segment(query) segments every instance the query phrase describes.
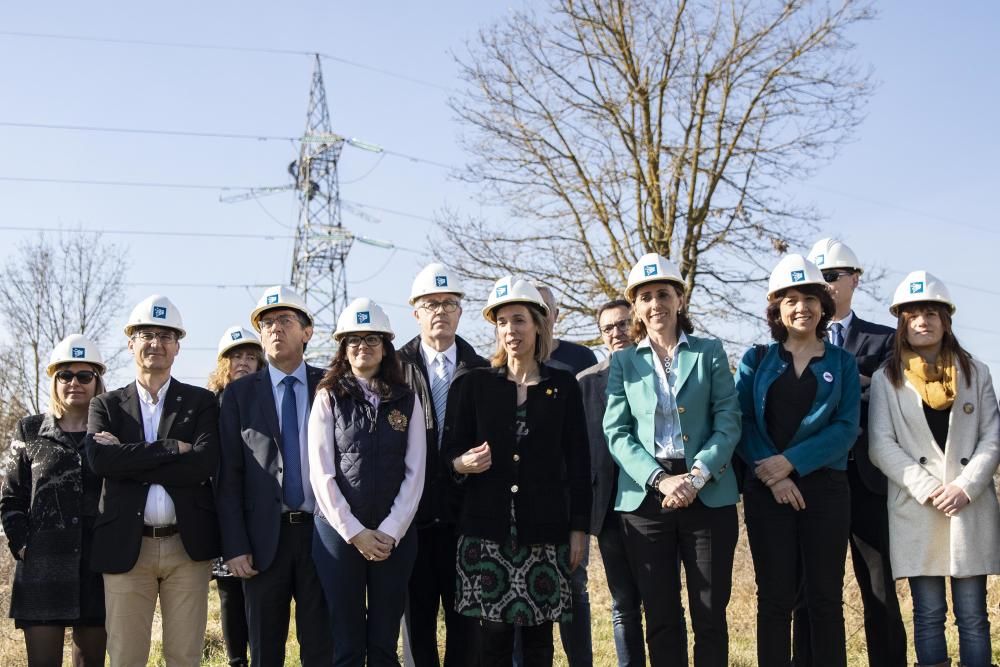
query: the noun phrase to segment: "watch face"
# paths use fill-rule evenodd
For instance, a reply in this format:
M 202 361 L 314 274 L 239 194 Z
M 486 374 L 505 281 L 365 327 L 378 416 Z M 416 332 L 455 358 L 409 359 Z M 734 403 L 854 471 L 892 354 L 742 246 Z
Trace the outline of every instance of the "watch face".
M 690 475 L 690 480 L 693 486 L 698 490 L 702 489 L 705 484 L 705 480 L 701 475 Z

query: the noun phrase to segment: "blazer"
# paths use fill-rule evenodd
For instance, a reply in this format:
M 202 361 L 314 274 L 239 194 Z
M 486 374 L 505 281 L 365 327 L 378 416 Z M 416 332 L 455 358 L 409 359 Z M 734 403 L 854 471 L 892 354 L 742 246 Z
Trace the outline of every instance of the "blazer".
M 816 375 L 817 391 L 813 403 L 783 454 L 801 477 L 823 468 L 846 471 L 847 457 L 858 436 L 861 392 L 857 362 L 848 351 L 824 341 L 825 352 L 822 358 L 810 364 L 806 370 Z M 743 428 L 737 452 L 751 470 L 757 461 L 779 453 L 769 436 L 765 419 L 765 409 L 768 391 L 773 383 L 787 368 L 787 364 L 779 355 L 779 343 L 772 342 L 758 365 L 756 349 L 752 347 L 745 353 L 738 369 L 737 390 L 742 411 Z
M 577 377 L 583 399 L 590 453 L 592 496 L 590 534 L 599 535 L 614 497 L 618 467 L 611 455 L 603 428 L 603 420 L 607 403 L 606 392 L 611 359 L 607 358 L 597 364 L 579 373 Z
M 678 346 L 674 362 L 677 374 L 675 390 L 687 466 L 700 462 L 711 474 L 711 478 L 697 496 L 707 507 L 718 507 L 735 504 L 739 499 L 736 481 L 730 462 L 740 435 L 740 412 L 729 364 L 721 342 L 715 339 L 687 336 L 687 344 Z M 620 466 L 615 509 L 624 512 L 635 511 L 647 494 L 647 480 L 662 467 L 655 458 L 655 412 L 657 404 L 656 375 L 652 349 L 631 347 L 612 354 L 607 390 L 607 408 L 603 423 L 611 454 Z
M 516 386 L 506 378 L 507 367 L 473 369 L 453 382 L 448 399 L 444 440 L 442 451 L 446 465 L 469 449 L 487 441 L 491 448 L 491 466 L 486 472 L 461 476 L 465 492 L 457 525 L 458 533 L 504 543 L 509 535 L 511 502 L 514 501 L 518 539 L 521 544 L 567 544 L 570 530 L 588 531 L 590 524 L 591 493 L 587 437 L 579 386 L 571 373 L 542 364 L 540 382 L 527 388 L 527 433 L 518 445 L 515 438 Z
M 91 568 L 104 573 L 125 573 L 134 566 L 140 551 L 146 499 L 150 483 L 161 484 L 174 502 L 181 540 L 188 555 L 194 561 L 210 560 L 220 554 L 219 532 L 210 479 L 218 464 L 218 407 L 214 395 L 207 390 L 172 379 L 164 400 L 164 406 L 155 441 L 146 443 L 136 383 L 96 396 L 91 402 L 85 448 L 90 467 L 105 478 L 98 516 L 95 523 Z M 116 445 L 100 445 L 92 436 L 101 430 L 113 433 L 121 442 Z M 178 453 L 178 440 L 192 444 L 192 451 L 183 454 Z
M 963 577 L 1000 573 L 1000 511 L 993 479 L 1000 457 L 1000 414 L 988 366 L 974 359 L 972 378 L 963 377 L 959 368 L 957 393 L 951 412 L 948 434 L 944 451 L 936 444 L 923 412 L 921 396 L 909 382 L 898 388 L 892 386 L 882 369 L 873 379 L 869 422 L 871 459 L 888 478 L 888 504 L 891 564 L 894 577 L 929 576 Z M 934 508 L 927 496 L 938 487 L 947 483 L 956 484 L 973 500 L 951 519 Z
M 843 348 L 854 356 L 861 375 L 871 378 L 892 354 L 896 329 L 862 320 L 855 314 L 848 329 Z M 859 476 L 867 489 L 874 493 L 885 496 L 887 491 L 886 478 L 869 458 L 868 413 L 871 385 L 861 390 L 860 419 L 860 432 L 852 450 Z
M 231 382 L 223 392 L 219 424 L 221 458 L 216 481 L 216 500 L 222 537 L 222 556 L 225 561 L 244 554 L 252 554 L 255 569 L 262 572 L 270 566 L 276 553 L 281 520 L 283 465 L 280 443 L 281 436 L 269 371 L 266 366 L 259 371 Z M 312 404 L 317 386 L 325 372 L 321 369 L 307 364 L 308 405 Z

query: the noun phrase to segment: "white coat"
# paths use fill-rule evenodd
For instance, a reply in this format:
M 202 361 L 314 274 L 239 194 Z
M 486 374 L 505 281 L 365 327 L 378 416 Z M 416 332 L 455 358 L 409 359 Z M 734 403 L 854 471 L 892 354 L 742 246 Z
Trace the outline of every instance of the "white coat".
M 971 384 L 967 385 L 959 369 L 957 396 L 952 406 L 945 451 L 936 444 L 925 417 L 919 392 L 908 382 L 896 389 L 881 369 L 873 376 L 869 420 L 870 453 L 872 461 L 888 478 L 888 503 L 891 565 L 894 577 L 933 576 L 962 577 L 1000 573 L 1000 510 L 993 480 L 1000 456 L 1000 414 L 988 367 L 974 359 Z M 938 486 L 953 483 L 967 492 L 972 501 L 951 518 L 934 508 L 928 497 Z

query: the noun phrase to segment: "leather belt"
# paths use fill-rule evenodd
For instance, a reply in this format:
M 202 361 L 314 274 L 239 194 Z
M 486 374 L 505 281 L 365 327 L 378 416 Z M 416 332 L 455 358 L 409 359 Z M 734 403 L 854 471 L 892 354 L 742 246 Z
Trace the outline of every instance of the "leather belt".
M 171 537 L 179 532 L 178 526 L 175 524 L 162 526 L 152 526 L 144 525 L 142 533 L 144 537 L 148 537 L 156 539 Z
M 281 521 L 287 524 L 294 525 L 312 523 L 313 521 L 313 515 L 311 512 L 299 511 L 292 511 L 281 514 Z

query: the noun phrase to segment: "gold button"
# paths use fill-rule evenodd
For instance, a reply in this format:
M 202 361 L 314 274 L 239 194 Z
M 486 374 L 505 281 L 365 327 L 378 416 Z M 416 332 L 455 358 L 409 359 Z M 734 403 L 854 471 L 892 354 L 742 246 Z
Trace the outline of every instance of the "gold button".
M 685 433 L 682 437 L 683 441 L 686 442 L 689 440 L 689 436 L 686 434 Z
M 514 462 L 518 462 L 520 460 L 520 456 L 518 454 L 514 454 L 513 456 L 513 460 Z
M 511 492 L 516 494 L 518 491 L 518 487 L 516 484 L 511 486 Z
M 686 410 L 685 407 L 681 406 L 678 406 L 678 413 L 680 414 L 684 414 Z

